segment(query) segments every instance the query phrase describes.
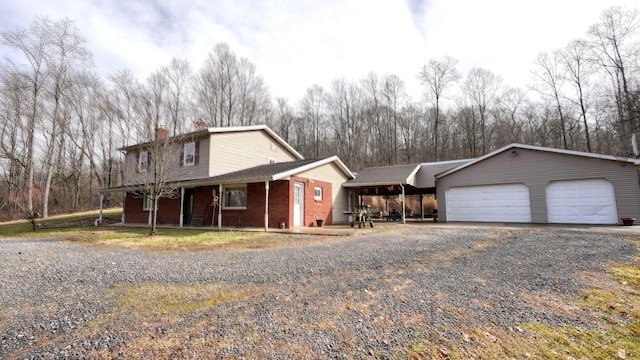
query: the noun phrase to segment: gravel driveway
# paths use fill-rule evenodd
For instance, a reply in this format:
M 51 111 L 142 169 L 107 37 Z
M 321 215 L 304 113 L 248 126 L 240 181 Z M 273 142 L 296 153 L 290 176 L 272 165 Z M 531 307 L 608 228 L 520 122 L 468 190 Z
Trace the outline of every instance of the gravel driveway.
M 587 313 L 562 307 L 562 299 L 579 296 L 591 279 L 598 279 L 612 262 L 633 262 L 638 251 L 628 235 L 549 228 L 442 228 L 408 225 L 379 230 L 366 229 L 357 236 L 316 238 L 311 235 L 278 235 L 294 238 L 286 248 L 225 251 L 154 253 L 112 247 L 51 241 L 0 239 L 0 358 L 118 358 L 122 357 L 211 358 L 404 358 L 411 346 L 426 340 L 433 344 L 463 342 L 465 330 L 489 326 L 507 331 L 523 331 L 517 326 L 524 322 L 538 322 L 549 325 L 570 324 L 584 329 L 593 326 Z M 178 305 L 155 307 L 170 296 L 191 301 L 192 308 Z M 142 297 L 149 305 L 135 307 L 136 298 Z

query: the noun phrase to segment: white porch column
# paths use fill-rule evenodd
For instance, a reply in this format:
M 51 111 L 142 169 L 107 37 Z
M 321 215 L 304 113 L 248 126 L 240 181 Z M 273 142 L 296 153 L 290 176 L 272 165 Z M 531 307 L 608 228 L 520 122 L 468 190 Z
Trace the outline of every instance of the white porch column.
M 101 192 L 99 197 L 100 201 L 99 216 L 99 217 L 96 222 L 96 226 L 102 223 L 103 219 L 103 208 L 104 194 L 102 193 Z
M 406 220 L 405 201 L 405 189 L 403 185 L 401 183 L 400 185 L 402 189 L 402 202 L 401 200 L 402 206 L 402 216 L 403 224 L 406 224 Z
M 151 226 L 152 224 L 152 215 L 154 207 L 155 201 L 154 202 L 152 197 L 152 206 L 149 211 L 148 216 L 148 226 Z M 146 194 L 145 196 L 147 196 Z M 148 196 L 150 196 L 149 194 Z
M 185 189 L 183 186 L 181 189 L 180 214 L 179 223 L 179 225 L 180 228 L 182 228 L 184 224 L 184 205 Z
M 122 213 L 121 220 L 122 225 L 125 225 L 125 215 L 126 203 L 127 193 L 125 192 L 123 192 L 123 209 Z
M 222 227 L 222 206 L 224 202 L 224 195 L 223 191 L 222 186 L 220 183 L 218 191 L 219 195 L 219 201 L 220 201 L 218 209 L 218 228 L 221 229 Z
M 269 210 L 269 181 L 265 181 L 265 206 L 264 223 L 265 231 L 268 231 L 268 227 L 269 215 L 268 216 Z

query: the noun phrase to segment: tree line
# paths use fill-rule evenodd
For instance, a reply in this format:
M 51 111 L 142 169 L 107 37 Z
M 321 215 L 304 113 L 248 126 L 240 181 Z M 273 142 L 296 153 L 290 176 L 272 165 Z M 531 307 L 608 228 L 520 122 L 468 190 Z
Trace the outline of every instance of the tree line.
M 38 17 L 27 27 L 0 33 L 0 44 L 10 55 L 0 63 L 0 218 L 43 215 L 98 207 L 98 189 L 120 185 L 124 170 L 121 147 L 154 139 L 160 127 L 173 136 L 200 128 L 266 124 L 309 159 L 337 154 L 353 171 L 365 167 L 478 157 L 512 142 L 624 156 L 631 155 L 631 135 L 640 130 L 640 12 L 613 6 L 603 12 L 599 20 L 587 29 L 584 38 L 574 40 L 556 51 L 538 54 L 532 64 L 529 88 L 507 87 L 500 75 L 478 66 L 461 75 L 457 59 L 450 57 L 429 59 L 415 74 L 423 86 L 423 97 L 413 100 L 407 93 L 404 80 L 395 75 L 372 72 L 359 79 L 335 78 L 327 88 L 312 84 L 298 102 L 273 96 L 251 60 L 237 56 L 225 42 L 216 44 L 198 70 L 185 59 L 175 58 L 142 81 L 127 70 L 99 76 L 86 42 L 72 20 Z M 117 205 L 121 198 L 106 199 L 108 205 Z

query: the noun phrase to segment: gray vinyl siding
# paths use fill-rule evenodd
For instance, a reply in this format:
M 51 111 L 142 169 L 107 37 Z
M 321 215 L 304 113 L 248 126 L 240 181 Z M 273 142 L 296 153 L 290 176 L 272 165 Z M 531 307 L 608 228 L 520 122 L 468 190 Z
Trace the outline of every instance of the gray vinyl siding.
M 260 165 L 268 164 L 269 158 L 273 159 L 277 162 L 285 162 L 299 160 L 298 158 L 265 132 L 261 130 L 250 131 L 219 133 L 211 134 L 210 140 L 209 163 L 209 169 L 208 176 L 212 177 L 218 175 L 248 168 Z
M 181 151 L 178 152 L 178 156 L 174 158 L 174 166 L 180 169 L 178 175 L 178 180 L 188 180 L 208 177 L 208 167 L 210 155 L 210 137 L 208 136 L 196 140 L 199 142 L 198 157 L 198 164 L 190 166 L 180 166 L 180 157 Z
M 207 177 L 210 152 L 210 141 L 209 137 L 193 140 L 199 142 L 198 149 L 198 164 L 189 166 L 181 166 L 181 157 L 183 144 L 172 146 L 166 157 L 167 165 L 168 170 L 166 174 L 166 179 L 177 180 L 187 180 Z M 137 171 L 137 155 L 140 150 L 136 149 L 127 152 L 125 159 L 125 169 L 126 173 L 124 185 L 129 185 L 143 183 L 148 183 L 153 181 L 153 163 L 151 163 L 149 171 L 141 173 Z M 151 156 L 151 162 L 156 161 L 154 154 L 150 152 Z
M 437 179 L 438 214 L 441 220 L 446 221 L 446 191 L 453 187 L 521 183 L 528 186 L 530 194 L 532 223 L 548 223 L 545 187 L 553 181 L 587 179 L 605 179 L 613 184 L 615 193 L 618 217 L 640 217 L 640 191 L 636 167 L 626 162 L 609 160 L 520 148 L 516 148 L 518 155 L 512 154 L 513 147 L 503 152 L 447 175 Z

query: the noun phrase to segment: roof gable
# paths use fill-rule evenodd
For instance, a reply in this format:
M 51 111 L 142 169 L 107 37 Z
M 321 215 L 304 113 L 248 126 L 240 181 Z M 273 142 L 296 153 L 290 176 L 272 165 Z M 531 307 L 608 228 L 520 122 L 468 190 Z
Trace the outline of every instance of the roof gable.
M 435 180 L 437 175 L 444 172 L 465 164 L 474 160 L 475 159 L 462 159 L 460 160 L 453 160 L 436 162 L 424 163 L 420 163 L 420 168 L 417 174 L 416 179 L 416 187 L 423 188 L 436 188 Z
M 578 156 L 596 159 L 631 163 L 635 165 L 640 165 L 640 160 L 623 157 L 617 157 L 609 155 L 599 154 L 569 150 L 522 144 L 514 143 L 503 147 L 471 161 L 467 163 L 436 175 L 436 178 L 440 178 L 448 175 L 483 161 L 494 156 L 507 151 L 513 151 L 517 149 L 522 149 L 574 156 Z
M 210 134 L 218 134 L 236 132 L 259 131 L 264 131 L 268 136 L 272 138 L 297 158 L 301 160 L 305 158 L 283 139 L 279 136 L 266 125 L 253 125 L 251 126 L 227 127 L 210 127 L 205 130 Z

